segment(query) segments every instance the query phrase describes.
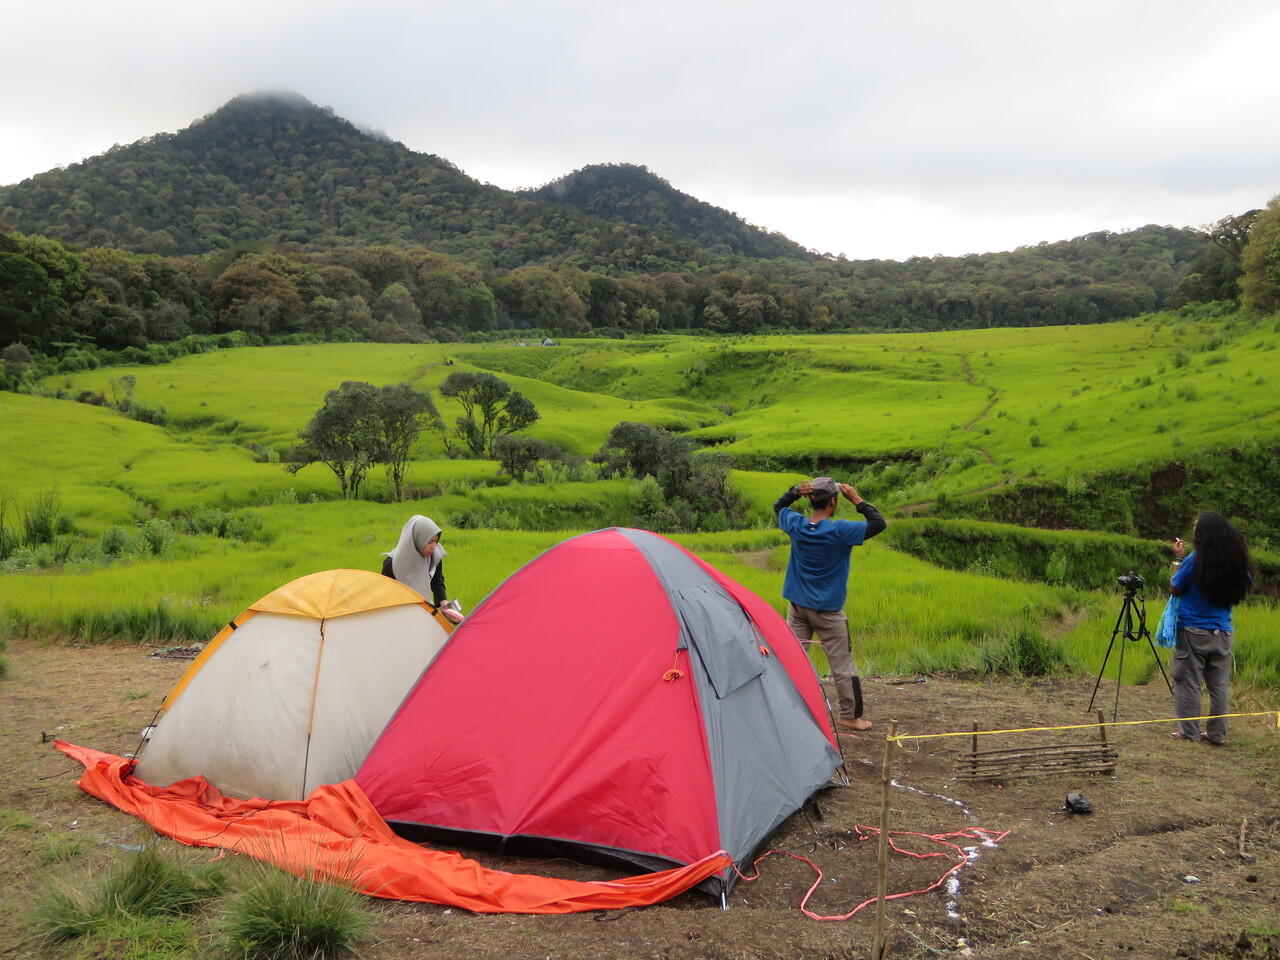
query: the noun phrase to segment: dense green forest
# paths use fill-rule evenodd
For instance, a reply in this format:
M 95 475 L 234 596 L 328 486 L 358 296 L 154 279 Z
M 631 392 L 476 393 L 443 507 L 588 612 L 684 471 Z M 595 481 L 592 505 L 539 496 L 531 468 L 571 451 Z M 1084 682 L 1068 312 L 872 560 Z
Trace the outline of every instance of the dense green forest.
M 507 331 L 530 330 L 554 334 L 623 336 L 667 330 L 748 333 L 782 329 L 814 331 L 932 329 L 1103 321 L 1151 310 L 1165 298 L 1156 289 L 1118 282 L 1091 283 L 1078 276 L 1083 266 L 1105 263 L 1118 272 L 1161 272 L 1173 279 L 1167 234 L 1157 227 L 1129 234 L 1090 237 L 1012 254 L 891 264 L 873 278 L 873 264 L 837 264 L 858 272 L 845 279 L 827 272 L 808 280 L 774 273 L 763 260 L 759 270 L 612 276 L 571 266 L 483 270 L 421 247 L 342 247 L 324 252 L 290 252 L 246 246 L 201 257 L 167 257 L 99 247 L 79 249 L 50 238 L 0 231 L 0 344 L 18 344 L 37 353 L 62 356 L 61 365 L 82 366 L 84 350 L 131 351 L 122 359 L 164 361 L 168 344 L 190 336 L 242 332 L 252 343 L 299 335 L 307 339 L 399 342 L 485 339 Z M 915 267 L 926 280 L 902 280 L 891 268 Z
M 766 233 L 746 223 L 738 216 L 679 191 L 643 166 L 628 164 L 601 164 L 584 167 L 536 190 L 521 192 L 530 199 L 568 205 L 592 216 L 625 222 L 649 228 L 662 235 L 689 237 L 713 254 L 739 253 L 758 258 L 811 258 L 813 254 L 780 233 Z
M 1205 231 L 1151 225 L 1126 233 L 1101 232 L 1001 253 L 888 261 L 854 261 L 815 255 L 684 194 L 638 166 L 590 167 L 526 196 L 477 183 L 441 159 L 370 134 L 298 97 L 241 97 L 180 133 L 158 136 L 0 190 L 0 344 L 43 355 L 60 368 L 83 366 L 91 352 L 127 353 L 122 359 L 164 361 L 189 337 L 239 335 L 251 342 L 293 338 L 398 342 L 485 339 L 509 331 L 617 337 L 665 330 L 711 332 L 922 330 L 1103 322 L 1194 301 L 1245 299 L 1245 305 L 1274 310 L 1279 287 L 1277 207 L 1226 218 Z M 794 257 L 750 257 L 741 252 L 791 250 Z
M 704 238 L 657 234 L 643 228 L 589 217 L 568 205 L 544 203 L 476 181 L 439 156 L 413 152 L 400 143 L 368 133 L 295 95 L 242 96 L 176 134 L 160 134 L 0 190 L 0 218 L 17 228 L 70 242 L 168 255 L 202 253 L 245 241 L 324 248 L 378 244 L 424 245 L 482 266 L 509 268 L 567 257 L 578 263 L 622 269 L 660 269 L 709 260 Z M 739 238 L 750 244 L 770 236 L 724 213 L 737 224 L 719 246 L 732 253 Z M 790 244 L 790 255 L 809 256 L 800 247 Z

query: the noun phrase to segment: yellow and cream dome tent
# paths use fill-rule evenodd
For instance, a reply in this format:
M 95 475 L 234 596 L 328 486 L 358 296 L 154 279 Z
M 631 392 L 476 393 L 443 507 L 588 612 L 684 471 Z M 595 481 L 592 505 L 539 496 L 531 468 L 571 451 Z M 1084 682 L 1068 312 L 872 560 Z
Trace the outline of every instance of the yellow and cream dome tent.
M 135 773 L 150 784 L 167 784 L 199 774 L 228 796 L 277 800 L 303 800 L 315 787 L 352 778 L 401 701 L 446 641 L 454 626 L 412 589 L 381 574 L 343 568 L 309 575 L 284 585 L 253 604 L 218 633 L 166 696 Z

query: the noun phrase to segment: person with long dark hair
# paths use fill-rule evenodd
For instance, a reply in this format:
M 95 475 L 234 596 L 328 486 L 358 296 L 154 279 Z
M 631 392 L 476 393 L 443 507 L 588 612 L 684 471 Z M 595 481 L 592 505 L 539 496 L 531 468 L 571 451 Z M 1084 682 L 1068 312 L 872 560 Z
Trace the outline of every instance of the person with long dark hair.
M 1210 700 L 1209 716 L 1228 713 L 1228 694 L 1233 642 L 1232 608 L 1245 598 L 1254 580 L 1254 564 L 1242 535 L 1222 514 L 1208 510 L 1198 516 L 1193 531 L 1193 552 L 1183 559 L 1187 544 L 1179 538 L 1174 540 L 1175 570 L 1171 579 L 1171 592 L 1180 597 L 1172 672 L 1176 716 L 1180 718 L 1201 716 L 1201 686 L 1207 687 Z M 1182 719 L 1171 737 L 1180 740 L 1202 740 L 1217 747 L 1225 744 L 1227 723 L 1221 718 L 1207 720 L 1205 733 L 1200 733 L 1198 721 Z

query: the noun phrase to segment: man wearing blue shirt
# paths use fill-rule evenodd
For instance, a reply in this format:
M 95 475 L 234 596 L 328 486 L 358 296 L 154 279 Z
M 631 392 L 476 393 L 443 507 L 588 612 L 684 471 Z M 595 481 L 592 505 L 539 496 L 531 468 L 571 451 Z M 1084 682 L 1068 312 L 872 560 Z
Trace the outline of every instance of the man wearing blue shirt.
M 816 634 L 827 655 L 836 689 L 839 711 L 835 725 L 842 730 L 869 730 L 872 724 L 863 717 L 863 698 L 857 667 L 851 651 L 851 641 L 845 609 L 852 549 L 884 530 L 887 524 L 876 508 L 862 499 L 854 487 L 825 476 L 789 488 L 773 505 L 778 525 L 791 538 L 791 547 L 782 596 L 789 601 L 787 623 L 801 642 L 809 642 Z M 866 520 L 852 521 L 835 518 L 841 493 Z M 812 511 L 808 518 L 788 508 L 803 495 L 809 497 Z

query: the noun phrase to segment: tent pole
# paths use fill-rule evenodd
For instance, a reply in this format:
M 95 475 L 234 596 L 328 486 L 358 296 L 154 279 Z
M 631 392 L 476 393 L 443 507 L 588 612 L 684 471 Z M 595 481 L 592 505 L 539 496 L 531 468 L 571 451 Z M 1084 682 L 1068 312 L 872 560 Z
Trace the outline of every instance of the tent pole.
M 840 738 L 839 728 L 835 725 L 835 714 L 832 707 L 830 698 L 826 694 L 826 690 L 820 686 L 827 710 L 829 723 L 834 734 L 841 761 L 839 769 L 841 774 L 842 786 L 849 787 L 850 781 L 847 770 L 847 761 L 844 754 L 843 743 Z
M 896 720 L 890 720 L 888 728 L 882 765 L 882 785 L 878 851 L 877 884 L 877 906 L 875 934 L 871 956 L 872 960 L 884 960 L 888 955 L 888 943 L 885 935 L 887 874 L 888 860 L 889 808 L 892 762 L 892 753 L 896 731 Z
M 301 799 L 306 799 L 307 793 L 306 786 L 309 763 L 310 744 L 313 730 L 318 684 L 322 659 L 324 655 L 326 619 L 321 618 L 319 626 L 319 642 L 313 679 L 310 704 L 308 714 L 307 736 L 304 751 L 304 762 L 302 774 L 302 781 L 299 786 L 299 790 Z

